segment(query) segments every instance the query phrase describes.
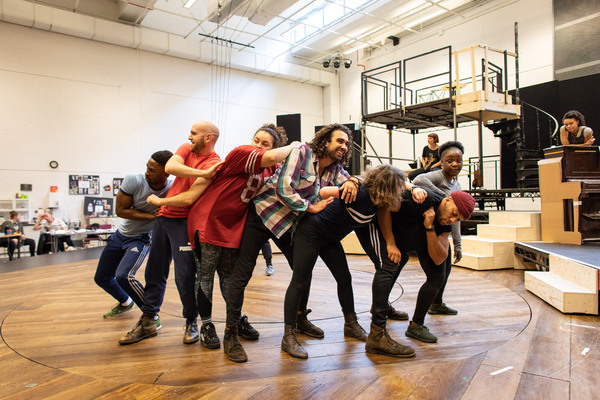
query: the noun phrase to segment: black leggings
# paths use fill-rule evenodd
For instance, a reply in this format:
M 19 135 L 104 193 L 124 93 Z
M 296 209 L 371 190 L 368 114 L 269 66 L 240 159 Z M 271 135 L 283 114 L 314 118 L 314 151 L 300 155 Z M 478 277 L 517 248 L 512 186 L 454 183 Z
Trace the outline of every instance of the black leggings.
M 261 251 L 266 264 L 267 265 L 271 265 L 272 263 L 272 251 L 271 246 L 269 241 L 267 240 L 262 247 Z
M 373 324 L 384 328 L 387 320 L 387 310 L 390 293 L 402 269 L 408 260 L 407 252 L 413 250 L 417 252 L 421 267 L 426 275 L 426 280 L 419 290 L 412 320 L 416 323 L 423 324 L 427 311 L 447 279 L 446 271 L 449 257 L 440 265 L 435 264 L 428 253 L 426 244 L 418 249 L 409 249 L 401 247 L 402 238 L 394 232 L 396 244 L 402 253 L 401 263 L 397 264 L 388 259 L 385 242 L 381 233 L 372 223 L 367 227 L 356 230 L 357 237 L 366 253 L 375 265 L 376 273 L 374 277 L 372 289 L 373 295 Z
M 445 261 L 441 265 L 444 270 L 444 281 L 442 286 L 439 290 L 433 302 L 435 304 L 441 304 L 443 301 L 443 296 L 452 267 L 452 250 L 449 246 L 448 252 L 448 256 Z
M 294 235 L 293 244 L 293 275 L 285 296 L 284 311 L 284 320 L 286 325 L 296 326 L 298 311 L 302 311 L 300 304 L 301 295 L 310 284 L 313 270 L 318 256 L 323 260 L 333 275 L 337 283 L 337 292 L 340 305 L 344 314 L 355 313 L 354 304 L 351 273 L 350 274 L 344 250 L 340 241 L 327 240 L 322 234 L 324 228 L 315 222 L 313 214 L 307 214 L 300 222 Z
M 291 268 L 292 266 L 291 230 L 288 230 L 285 234 L 278 238 L 266 227 L 261 219 L 257 214 L 253 202 L 249 208 L 243 233 L 237 258 L 234 262 L 229 282 L 226 302 L 227 304 L 227 326 L 231 327 L 235 326 L 239 323 L 244 299 L 244 291 L 252 276 L 253 271 L 255 267 L 257 258 L 262 247 L 268 239 L 272 239 L 285 256 Z M 309 284 L 304 293 L 300 302 L 302 310 L 305 310 L 307 306 L 310 287 Z

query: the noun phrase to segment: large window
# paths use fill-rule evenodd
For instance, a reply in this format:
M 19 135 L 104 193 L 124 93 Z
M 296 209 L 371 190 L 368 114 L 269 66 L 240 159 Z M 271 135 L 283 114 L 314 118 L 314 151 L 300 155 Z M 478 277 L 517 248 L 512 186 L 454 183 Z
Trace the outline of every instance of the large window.
M 295 26 L 290 32 L 290 41 L 295 44 L 305 39 L 315 33 L 327 28 L 350 14 L 354 13 L 375 0 L 338 0 L 334 2 L 315 1 L 311 7 L 307 7 L 304 11 L 304 15 L 299 18 Z

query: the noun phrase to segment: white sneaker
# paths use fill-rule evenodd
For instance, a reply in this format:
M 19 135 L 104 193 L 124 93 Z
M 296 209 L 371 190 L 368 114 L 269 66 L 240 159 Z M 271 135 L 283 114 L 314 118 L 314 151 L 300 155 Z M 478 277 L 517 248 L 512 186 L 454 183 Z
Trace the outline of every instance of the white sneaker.
M 270 264 L 269 263 L 266 267 L 265 275 L 270 276 L 274 274 L 274 269 L 272 265 Z

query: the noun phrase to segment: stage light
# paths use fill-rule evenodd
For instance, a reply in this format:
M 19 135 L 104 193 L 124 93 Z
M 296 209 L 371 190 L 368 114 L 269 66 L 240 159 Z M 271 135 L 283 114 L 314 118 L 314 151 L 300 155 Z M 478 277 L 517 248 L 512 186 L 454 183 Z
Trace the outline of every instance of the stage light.
M 324 68 L 329 68 L 327 67 L 332 66 L 335 68 L 340 68 L 342 64 L 343 64 L 345 68 L 350 68 L 352 61 L 351 59 L 345 58 L 341 55 L 340 51 L 339 54 L 334 56 L 330 56 L 333 58 L 326 58 L 322 60 L 322 64 Z

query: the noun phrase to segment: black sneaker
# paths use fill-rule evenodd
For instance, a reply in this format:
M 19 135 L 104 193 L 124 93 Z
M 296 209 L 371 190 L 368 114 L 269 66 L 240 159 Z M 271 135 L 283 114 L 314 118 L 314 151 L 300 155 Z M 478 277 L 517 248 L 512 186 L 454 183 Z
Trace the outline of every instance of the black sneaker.
M 201 344 L 205 347 L 211 349 L 216 349 L 220 348 L 220 340 L 217 335 L 215 327 L 211 321 L 210 323 L 206 323 L 201 326 L 200 337 Z
M 457 315 L 458 311 L 447 306 L 444 302 L 440 304 L 432 304 L 427 312 L 431 315 Z
M 438 341 L 438 338 L 430 332 L 428 328 L 424 325 L 421 325 L 411 321 L 405 333 L 406 336 L 418 340 L 422 342 L 430 343 L 434 343 Z
M 248 321 L 248 317 L 246 315 L 242 316 L 238 325 L 238 332 L 239 336 L 247 340 L 256 340 L 259 338 L 260 334 L 256 329 L 252 327 Z

